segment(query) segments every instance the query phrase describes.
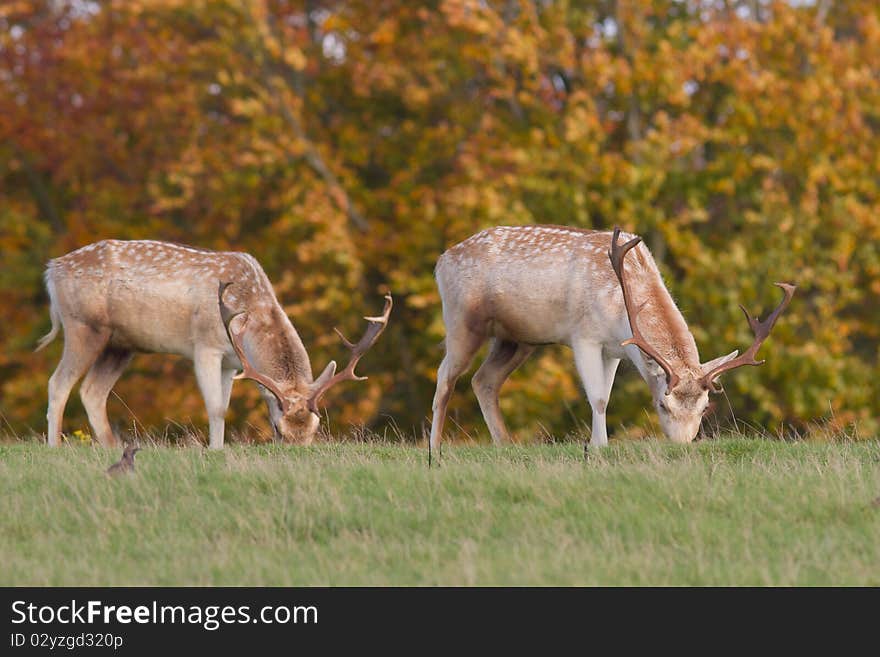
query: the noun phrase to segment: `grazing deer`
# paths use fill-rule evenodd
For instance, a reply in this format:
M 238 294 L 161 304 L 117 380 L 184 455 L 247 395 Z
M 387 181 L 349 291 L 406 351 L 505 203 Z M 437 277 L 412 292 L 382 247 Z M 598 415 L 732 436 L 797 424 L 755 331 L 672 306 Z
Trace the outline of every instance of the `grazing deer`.
M 388 294 L 382 317 L 369 317 L 365 336 L 355 345 L 342 338 L 353 354 L 346 368 L 336 375 L 336 363 L 332 360 L 315 380 L 304 344 L 275 296 L 271 284 L 256 259 L 246 253 L 209 251 L 166 242 L 108 240 L 97 242 L 50 261 L 45 274 L 52 325 L 50 333 L 40 340 L 37 350 L 44 348 L 64 327 L 64 350 L 60 363 L 49 381 L 48 444 L 58 446 L 65 404 L 75 383 L 85 374 L 80 394 L 96 437 L 107 447 L 118 444 L 105 413 L 108 395 L 134 353 L 173 353 L 192 359 L 209 418 L 209 447 L 223 448 L 224 420 L 236 371 L 243 370 L 241 377 L 256 380 L 267 405 L 275 438 L 310 444 L 319 424 L 317 403 L 328 389 L 343 380 L 363 380 L 354 373 L 355 364 L 385 329 L 393 302 Z
M 755 335 L 754 344 L 740 357 L 736 351 L 701 365 L 695 341 L 664 283 L 654 261 L 639 237 L 626 234 L 627 243 L 619 244 L 620 228 L 612 233 L 558 226 L 491 227 L 448 249 L 437 262 L 436 273 L 447 334 L 445 341 L 446 353 L 438 370 L 430 441 L 433 452 L 439 447 L 447 406 L 458 377 L 467 370 L 477 350 L 487 338 L 491 340 L 489 354 L 473 377 L 472 386 L 495 444 L 510 440 L 499 408 L 498 393 L 505 380 L 539 345 L 560 344 L 570 346 L 592 410 L 592 445 L 607 445 L 606 409 L 619 360 L 629 357 L 650 388 L 663 432 L 671 440 L 682 443 L 693 441 L 708 405 L 708 392 L 721 392 L 716 381 L 722 373 L 744 365 L 761 365 L 754 357 L 794 294 L 795 286 L 777 282 L 785 297 L 764 323 L 753 318 L 742 308 Z

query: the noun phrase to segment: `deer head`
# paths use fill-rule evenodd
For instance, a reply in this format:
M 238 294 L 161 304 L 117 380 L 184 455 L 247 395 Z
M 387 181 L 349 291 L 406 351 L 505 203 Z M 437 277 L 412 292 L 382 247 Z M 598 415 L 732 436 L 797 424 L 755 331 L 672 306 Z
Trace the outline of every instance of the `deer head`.
M 385 306 L 381 316 L 364 318 L 369 323 L 363 337 L 355 344 L 347 340 L 338 330 L 334 329 L 351 353 L 350 360 L 344 369 L 337 375 L 335 361 L 331 361 L 324 369 L 317 379 L 302 386 L 278 381 L 256 369 L 246 355 L 242 338 L 247 329 L 248 317 L 245 311 L 231 311 L 224 301 L 224 291 L 233 283 L 224 281 L 219 287 L 218 296 L 221 317 L 229 339 L 243 369 L 236 379 L 250 379 L 258 383 L 266 393 L 278 403 L 270 413 L 270 417 L 276 437 L 294 443 L 307 444 L 312 441 L 319 425 L 319 412 L 318 403 L 325 392 L 338 383 L 348 380 L 361 381 L 368 377 L 355 375 L 355 367 L 360 359 L 376 341 L 386 327 L 393 304 L 391 294 L 385 295 Z M 233 328 L 232 323 L 239 315 L 238 328 Z
M 663 433 L 675 442 L 690 442 L 696 437 L 701 420 L 709 405 L 709 392 L 718 393 L 722 390 L 716 379 L 723 373 L 746 365 L 757 366 L 765 363 L 755 358 L 760 347 L 767 338 L 778 319 L 792 299 L 796 286 L 785 283 L 774 283 L 783 290 L 783 299 L 773 312 L 762 322 L 754 318 L 740 305 L 755 336 L 751 346 L 740 356 L 736 351 L 701 365 L 699 371 L 683 370 L 678 371 L 649 343 L 640 330 L 638 319 L 647 302 L 636 305 L 625 274 L 624 262 L 626 254 L 641 242 L 641 237 L 636 237 L 621 245 L 619 241 L 620 229 L 615 227 L 609 256 L 622 290 L 626 312 L 633 337 L 623 342 L 622 346 L 631 345 L 637 346 L 659 371 L 652 389 L 655 404 Z

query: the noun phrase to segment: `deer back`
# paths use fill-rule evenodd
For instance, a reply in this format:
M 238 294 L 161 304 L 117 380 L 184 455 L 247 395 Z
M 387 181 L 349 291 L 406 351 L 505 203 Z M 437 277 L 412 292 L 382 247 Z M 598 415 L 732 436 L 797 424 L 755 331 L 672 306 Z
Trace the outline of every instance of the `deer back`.
M 84 247 L 50 262 L 45 276 L 53 303 L 63 321 L 68 318 L 94 326 L 112 329 L 112 345 L 141 352 L 175 353 L 192 358 L 196 348 L 215 348 L 226 352 L 231 362 L 238 361 L 228 339 L 218 311 L 217 287 L 220 280 L 234 281 L 235 285 L 226 293 L 226 300 L 233 308 L 247 311 L 250 318 L 245 344 L 247 356 L 280 380 L 295 378 L 310 384 L 312 376 L 307 354 L 297 333 L 278 302 L 270 282 L 257 261 L 247 253 L 210 251 L 166 242 L 105 240 Z
M 576 338 L 617 345 L 631 335 L 621 288 L 608 256 L 612 233 L 567 227 L 540 226 L 496 227 L 485 230 L 449 249 L 439 260 L 436 273 L 444 308 L 444 323 L 466 321 L 473 326 L 484 326 L 499 337 L 532 344 L 560 343 L 569 344 Z M 699 362 L 695 341 L 667 289 L 648 248 L 640 244 L 632 250 L 626 265 L 634 294 L 645 306 L 641 318 L 644 333 L 651 336 L 661 350 L 671 354 L 689 368 L 697 368 Z

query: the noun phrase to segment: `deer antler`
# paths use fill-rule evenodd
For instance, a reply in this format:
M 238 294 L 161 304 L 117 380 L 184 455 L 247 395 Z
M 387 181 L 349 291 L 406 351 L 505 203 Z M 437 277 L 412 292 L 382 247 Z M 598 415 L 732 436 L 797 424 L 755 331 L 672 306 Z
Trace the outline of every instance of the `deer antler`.
M 650 357 L 663 369 L 666 375 L 667 384 L 666 395 L 679 383 L 679 378 L 670 365 L 648 342 L 641 333 L 638 327 L 637 317 L 646 304 L 634 308 L 631 292 L 624 276 L 624 259 L 627 253 L 642 241 L 640 237 L 636 237 L 621 246 L 618 241 L 621 231 L 620 227 L 615 227 L 609 257 L 622 289 L 625 306 L 633 337 L 621 343 L 622 346 L 633 344 Z
M 771 314 L 762 322 L 750 315 L 744 306 L 740 306 L 755 336 L 755 340 L 745 353 L 715 368 L 702 377 L 701 381 L 704 387 L 715 392 L 720 392 L 720 388 L 716 385 L 715 380 L 719 375 L 726 371 L 747 365 L 754 366 L 762 365 L 765 361 L 757 361 L 755 358 L 759 349 L 770 333 L 779 317 L 790 302 L 796 289 L 795 285 L 784 283 L 774 283 L 777 287 L 781 288 L 784 294 L 783 300 Z
M 249 378 L 261 384 L 277 398 L 284 412 L 288 411 L 289 403 L 285 396 L 281 393 L 279 385 L 270 377 L 259 373 L 251 364 L 246 357 L 239 339 L 248 320 L 246 315 L 239 331 L 234 331 L 231 327 L 231 321 L 236 317 L 244 314 L 244 311 L 234 312 L 226 306 L 223 297 L 226 288 L 230 286 L 231 282 L 221 282 L 219 286 L 218 297 L 221 318 L 232 346 L 241 363 L 243 370 L 236 378 Z
M 338 383 L 345 380 L 360 381 L 365 380 L 369 377 L 356 375 L 354 370 L 359 360 L 377 340 L 386 327 L 393 304 L 393 300 L 390 294 L 386 294 L 383 315 L 376 317 L 364 317 L 368 321 L 368 326 L 363 336 L 356 344 L 351 342 L 336 329 L 333 329 L 341 339 L 343 343 L 352 353 L 351 358 L 344 369 L 313 390 L 308 402 L 308 406 L 311 412 L 318 413 L 317 403 L 327 390 Z

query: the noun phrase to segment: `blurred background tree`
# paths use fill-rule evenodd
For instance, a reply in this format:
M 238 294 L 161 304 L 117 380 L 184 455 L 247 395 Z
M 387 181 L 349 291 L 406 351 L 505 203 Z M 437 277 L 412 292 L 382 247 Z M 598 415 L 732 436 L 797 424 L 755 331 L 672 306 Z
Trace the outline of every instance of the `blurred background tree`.
M 11 433 L 43 432 L 47 380 L 60 355 L 61 339 L 39 355 L 30 350 L 50 326 L 41 276 L 47 259 L 102 238 L 162 238 L 210 248 L 249 251 L 261 261 L 317 365 L 343 353 L 330 328 L 357 333 L 361 316 L 381 308 L 381 293 L 390 288 L 398 301 L 390 328 L 361 366 L 371 380 L 341 387 L 326 398 L 334 429 L 356 422 L 420 438 L 428 416 L 444 330 L 432 269 L 442 250 L 486 226 L 501 224 L 555 223 L 606 229 L 618 224 L 645 236 L 707 359 L 749 343 L 749 332 L 736 304 L 758 310 L 776 304 L 775 280 L 793 280 L 800 286 L 795 302 L 764 349 L 767 365 L 729 375 L 718 415 L 769 428 L 807 429 L 821 419 L 871 435 L 877 432 L 880 265 L 880 6 L 872 0 L 495 0 L 12 0 L 0 5 L 0 387 L 0 420 Z M 547 347 L 513 377 L 502 394 L 502 406 L 519 436 L 562 435 L 585 427 L 590 417 L 567 350 Z M 162 430 L 171 421 L 200 426 L 205 416 L 189 363 L 172 357 L 140 356 L 117 387 L 110 417 Z M 622 371 L 609 410 L 609 427 L 636 435 L 652 430 L 648 391 L 631 369 Z M 267 437 L 265 414 L 252 384 L 237 384 L 230 420 L 247 434 Z M 453 424 L 469 435 L 486 436 L 474 397 L 462 382 L 452 405 Z M 66 430 L 87 426 L 82 408 L 72 397 Z

